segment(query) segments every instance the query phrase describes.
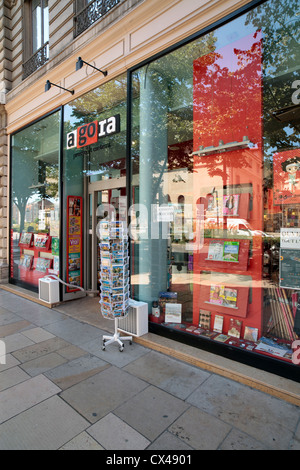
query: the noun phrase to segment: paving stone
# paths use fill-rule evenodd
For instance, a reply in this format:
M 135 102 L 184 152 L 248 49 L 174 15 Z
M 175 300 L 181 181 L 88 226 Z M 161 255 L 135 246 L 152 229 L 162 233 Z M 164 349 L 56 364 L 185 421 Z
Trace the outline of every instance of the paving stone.
M 69 345 L 64 348 L 60 348 L 59 350 L 59 354 L 69 360 L 72 360 L 78 358 L 87 354 L 88 353 L 84 350 L 76 346 L 72 345 Z
M 7 324 L 2 326 L 0 326 L 0 338 L 4 338 L 13 334 L 21 332 L 25 329 L 33 325 L 29 322 L 25 320 L 21 320 L 16 322 Z
M 118 406 L 138 393 L 146 387 L 146 383 L 111 365 L 110 367 L 99 373 L 77 384 L 62 392 L 60 396 L 83 416 L 93 424 Z
M 31 308 L 31 307 L 35 305 L 30 301 L 13 294 L 7 293 L 9 295 L 2 295 L 1 298 L 1 306 L 12 312 L 18 314 L 25 309 Z
M 71 344 L 62 339 L 57 337 L 55 337 L 45 341 L 43 341 L 40 343 L 33 343 L 29 346 L 21 349 L 17 351 L 14 351 L 13 355 L 21 362 L 26 362 L 34 359 L 40 356 L 48 354 L 52 352 L 58 351 L 67 347 Z
M 259 391 L 217 375 L 212 375 L 206 382 L 201 385 L 188 397 L 187 401 L 202 410 L 221 419 L 253 437 L 267 446 L 274 449 L 286 449 L 292 437 L 299 418 L 299 407 L 278 399 Z
M 144 450 L 151 442 L 119 418 L 112 413 L 110 413 L 89 428 L 88 428 L 87 432 L 92 436 L 107 450 Z
M 122 368 L 131 362 L 145 354 L 150 350 L 134 342 L 130 345 L 129 342 L 125 341 L 124 351 L 120 352 L 118 343 L 115 342 L 108 345 L 104 351 L 102 349 L 102 334 L 96 339 L 89 342 L 82 344 L 81 347 L 90 353 L 112 364 Z M 103 332 L 103 334 L 107 334 L 107 332 Z
M 95 339 L 101 337 L 101 331 L 97 328 L 73 319 L 67 318 L 66 320 L 60 321 L 55 322 L 47 326 L 45 329 L 53 334 L 70 342 L 73 344 L 81 347 L 83 344 Z
M 151 443 L 147 449 L 152 451 L 155 450 L 169 451 L 174 450 L 174 451 L 187 450 L 194 450 L 190 446 L 183 441 L 172 434 L 168 431 L 166 431 Z
M 5 337 L 6 353 L 11 353 L 24 348 L 30 345 L 33 345 L 34 343 L 20 333 L 15 333 L 15 334 L 8 336 Z
M 19 322 L 17 321 L 23 320 L 21 317 L 5 308 L 1 307 L 0 308 L 0 324 L 1 326 L 11 323 Z
M 104 448 L 85 431 L 80 434 L 61 447 L 59 450 L 104 450 Z
M 191 447 L 196 450 L 213 450 L 217 449 L 231 429 L 231 426 L 195 407 L 190 407 L 187 411 L 180 416 L 169 428 L 169 431 Z
M 159 436 L 163 432 L 188 408 L 188 405 L 183 401 L 151 385 L 144 390 L 131 398 L 129 396 L 125 402 L 113 411 L 115 414 L 151 441 Z
M 68 362 L 51 370 L 51 371 L 45 373 L 46 376 L 63 390 L 68 388 L 81 381 L 100 372 L 106 368 L 110 366 L 105 362 L 94 356 L 88 355 Z
M 289 449 L 294 450 L 300 450 L 300 419 L 297 428 L 293 437 L 290 444 Z
M 42 375 L 32 378 L 1 392 L 0 399 L 0 424 L 7 420 L 29 408 L 42 401 L 60 392 L 61 390 L 47 378 Z
M 30 378 L 30 376 L 19 367 L 17 366 L 18 367 L 13 367 L 2 372 L 1 371 L 1 366 L 0 369 L 0 392 L 6 389 L 24 381 Z
M 85 430 L 89 424 L 84 418 L 77 413 L 67 404 L 57 396 L 53 396 L 27 410 L 4 423 L 0 427 L 0 449 L 11 450 L 54 450 L 58 449 Z
M 64 315 L 49 308 L 31 302 L 30 305 L 23 308 L 23 306 L 21 311 L 17 310 L 16 313 L 21 317 L 29 321 L 35 325 L 40 327 L 44 327 L 56 322 L 64 321 L 67 317 Z
M 22 334 L 36 343 L 42 342 L 55 337 L 52 333 L 50 333 L 42 328 L 38 327 L 34 328 L 32 328 L 22 332 Z
M 4 371 L 12 367 L 14 367 L 20 364 L 20 363 L 16 358 L 11 355 L 13 354 L 6 354 L 5 358 L 6 360 L 6 364 L 0 364 L 0 372 Z
M 174 359 L 157 352 L 151 351 L 123 368 L 128 372 L 180 398 L 184 399 L 189 395 L 203 382 L 211 375 L 209 373 L 200 369 Z
M 20 367 L 25 371 L 31 376 L 36 376 L 57 367 L 58 366 L 67 362 L 68 361 L 58 354 L 54 352 L 36 358 L 30 361 L 23 363 Z
M 219 450 L 271 450 L 263 444 L 247 434 L 241 431 L 236 429 L 232 429 L 231 431 L 219 448 Z

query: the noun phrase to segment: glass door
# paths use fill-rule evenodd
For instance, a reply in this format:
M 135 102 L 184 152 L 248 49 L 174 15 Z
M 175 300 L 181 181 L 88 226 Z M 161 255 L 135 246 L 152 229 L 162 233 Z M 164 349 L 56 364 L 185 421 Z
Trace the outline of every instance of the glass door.
M 106 181 L 102 181 L 89 184 L 89 209 L 89 223 L 86 247 L 86 279 L 87 289 L 95 293 L 100 289 L 99 282 L 100 260 L 98 231 L 97 228 L 100 221 L 104 219 L 113 220 L 127 220 L 127 205 L 126 188 L 125 186 L 126 180 L 125 176 L 120 178 L 112 179 Z

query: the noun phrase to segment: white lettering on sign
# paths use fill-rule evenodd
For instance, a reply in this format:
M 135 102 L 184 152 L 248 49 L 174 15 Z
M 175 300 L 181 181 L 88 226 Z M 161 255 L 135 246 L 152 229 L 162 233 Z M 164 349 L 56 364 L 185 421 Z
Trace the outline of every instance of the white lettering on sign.
M 300 80 L 295 80 L 292 84 L 291 88 L 296 88 L 296 90 L 292 95 L 292 101 L 294 105 L 300 104 Z
M 67 134 L 67 149 L 75 148 L 79 148 L 87 146 L 97 142 L 99 138 L 109 136 L 114 134 L 120 132 L 120 116 L 119 114 L 108 118 L 101 121 L 94 121 L 91 123 L 85 124 L 79 127 L 75 130 Z

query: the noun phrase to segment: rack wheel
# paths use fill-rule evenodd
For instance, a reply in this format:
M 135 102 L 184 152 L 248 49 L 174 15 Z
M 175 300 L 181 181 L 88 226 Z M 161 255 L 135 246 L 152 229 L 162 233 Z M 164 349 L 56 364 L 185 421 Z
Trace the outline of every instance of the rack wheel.
M 105 349 L 106 349 L 104 344 L 102 347 L 103 352 Z
M 124 348 L 123 346 L 118 349 L 120 350 L 118 351 L 123 352 Z

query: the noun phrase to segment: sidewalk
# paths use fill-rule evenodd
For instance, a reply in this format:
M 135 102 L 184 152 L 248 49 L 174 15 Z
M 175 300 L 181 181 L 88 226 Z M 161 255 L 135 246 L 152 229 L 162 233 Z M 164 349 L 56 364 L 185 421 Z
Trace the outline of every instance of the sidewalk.
M 6 345 L 6 364 L 0 364 L 0 450 L 57 450 L 125 450 L 174 451 L 178 452 L 207 449 L 212 450 L 257 450 L 262 449 L 279 450 L 300 450 L 300 407 L 218 374 L 185 362 L 144 345 L 134 339 L 132 346 L 125 342 L 124 352 L 120 352 L 116 343 L 107 346 L 106 350 L 102 351 L 102 335 L 113 332 L 114 323 L 104 319 L 99 315 L 97 298 L 69 302 L 50 309 L 0 288 L 0 338 Z M 87 311 L 82 311 L 82 305 L 87 305 Z M 299 384 L 292 384 L 297 392 Z

